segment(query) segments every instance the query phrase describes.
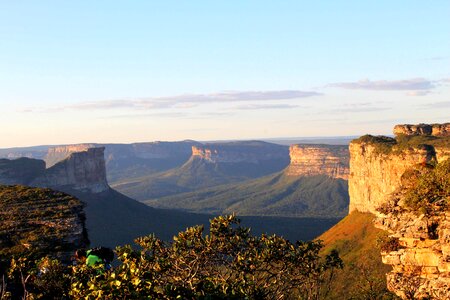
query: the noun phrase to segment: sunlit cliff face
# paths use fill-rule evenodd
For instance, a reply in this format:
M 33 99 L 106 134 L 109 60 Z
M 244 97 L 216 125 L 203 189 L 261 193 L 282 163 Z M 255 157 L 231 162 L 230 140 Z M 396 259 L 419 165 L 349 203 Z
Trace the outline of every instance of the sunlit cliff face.
M 305 145 L 292 145 L 290 148 L 290 164 L 286 174 L 290 176 L 303 176 L 326 175 L 332 178 L 339 178 L 347 180 L 349 173 L 349 152 L 347 146 Z

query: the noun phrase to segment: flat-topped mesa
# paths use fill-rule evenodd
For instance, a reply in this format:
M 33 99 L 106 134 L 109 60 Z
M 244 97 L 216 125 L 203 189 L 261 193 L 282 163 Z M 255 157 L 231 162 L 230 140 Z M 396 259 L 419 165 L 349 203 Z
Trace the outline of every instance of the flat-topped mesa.
M 441 137 L 450 136 L 450 123 L 445 123 L 443 124 L 419 124 L 415 125 L 407 124 L 396 125 L 393 131 L 396 136 L 403 135 L 414 136 L 419 135 L 432 136 L 436 136 Z
M 342 145 L 292 145 L 290 148 L 290 164 L 286 171 L 286 175 L 291 176 L 304 176 L 325 175 L 334 178 L 348 179 L 349 171 L 349 151 L 347 146 Z
M 93 144 L 88 144 L 84 143 L 86 144 L 77 144 L 60 146 L 50 147 L 47 152 L 47 154 L 44 159 L 46 163 L 47 168 L 51 167 L 57 163 L 67 158 L 73 153 L 86 151 L 91 148 L 93 148 L 96 146 Z
M 100 147 L 98 148 L 89 148 L 85 151 L 73 153 L 71 154 L 64 160 L 47 169 L 44 176 L 39 177 L 32 182 L 31 185 L 36 186 L 42 186 L 61 189 L 67 189 L 85 190 L 96 193 L 102 192 L 108 190 L 109 188 L 106 177 L 104 154 L 104 147 Z
M 259 163 L 272 160 L 288 160 L 288 152 L 287 147 L 268 143 L 255 141 L 256 142 L 251 141 L 249 142 L 237 142 L 210 144 L 199 146 L 192 146 L 192 157 L 203 160 L 209 163 L 239 163 L 243 162 L 248 163 Z

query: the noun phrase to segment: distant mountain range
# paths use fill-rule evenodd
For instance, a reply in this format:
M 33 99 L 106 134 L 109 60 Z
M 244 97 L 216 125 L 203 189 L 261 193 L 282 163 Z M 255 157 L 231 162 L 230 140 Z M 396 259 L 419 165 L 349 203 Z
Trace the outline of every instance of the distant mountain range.
M 239 182 L 267 175 L 284 169 L 289 163 L 289 147 L 257 141 L 243 142 L 218 143 L 192 147 L 192 154 L 188 161 L 179 167 L 163 172 L 113 185 L 114 188 L 130 197 L 139 200 L 144 200 L 198 190 L 223 184 Z
M 110 188 L 106 179 L 105 163 L 103 149 L 80 146 L 86 148 L 80 152 L 72 152 L 65 158 L 49 168 L 45 168 L 44 160 L 25 158 L 0 160 L 0 184 L 18 184 L 43 187 L 48 187 L 65 192 L 78 198 L 85 203 L 86 224 L 92 245 L 114 246 L 119 244 L 130 243 L 133 239 L 153 232 L 163 239 L 170 240 L 173 235 L 189 226 L 200 224 L 208 225 L 208 220 L 213 216 L 208 214 L 196 214 L 173 210 L 156 209 L 134 200 Z M 264 232 L 269 234 L 276 233 L 292 240 L 313 238 L 337 222 L 339 218 L 307 218 L 301 219 L 297 218 L 277 217 L 250 216 L 242 218 L 244 226 L 251 227 L 256 234 Z M 246 170 L 242 168 L 241 162 L 227 162 L 229 167 L 216 166 L 211 170 L 223 175 L 223 181 L 227 177 L 242 171 L 243 177 L 272 172 L 274 167 L 269 163 L 279 161 L 286 165 L 283 155 L 267 156 L 267 151 L 262 151 L 257 159 L 244 166 L 257 166 L 261 162 L 270 162 L 266 165 L 260 164 L 260 168 L 255 170 Z M 287 152 L 287 147 L 258 142 L 249 142 L 246 147 L 276 149 Z M 250 158 L 237 156 L 232 159 L 236 160 Z M 229 145 L 225 145 L 220 149 L 229 151 Z M 190 177 L 198 174 L 193 168 Z M 213 160 L 218 159 L 213 156 L 207 159 Z M 283 165 L 274 164 L 277 169 Z M 204 179 L 210 179 L 206 173 Z M 233 144 L 232 150 L 238 145 Z

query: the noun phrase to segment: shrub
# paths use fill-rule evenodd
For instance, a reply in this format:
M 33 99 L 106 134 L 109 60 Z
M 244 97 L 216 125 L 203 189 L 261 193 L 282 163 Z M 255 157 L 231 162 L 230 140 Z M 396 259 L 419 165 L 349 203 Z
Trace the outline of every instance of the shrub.
M 323 257 L 318 254 L 323 244 L 318 241 L 292 243 L 280 237 L 263 235 L 259 237 L 251 236 L 250 229 L 240 227 L 238 219 L 234 216 L 224 216 L 211 219 L 209 235 L 204 235 L 202 226 L 191 227 L 175 236 L 172 243 L 165 243 L 152 235 L 140 238 L 135 241 L 138 247 L 125 246 L 116 248 L 116 253 L 120 263 L 115 269 L 106 271 L 101 266 L 94 268 L 83 265 L 62 269 L 58 262 L 51 260 L 41 260 L 38 266 L 46 271 L 41 274 L 39 279 L 34 279 L 39 268 L 22 264 L 12 273 L 11 281 L 15 278 L 28 278 L 31 282 L 25 282 L 23 291 L 36 298 L 52 299 L 49 288 L 55 293 L 74 299 L 243 299 L 280 299 L 292 296 L 308 299 L 322 299 L 327 294 L 334 270 L 343 267 L 342 262 L 335 250 Z M 47 294 L 42 290 L 47 288 Z

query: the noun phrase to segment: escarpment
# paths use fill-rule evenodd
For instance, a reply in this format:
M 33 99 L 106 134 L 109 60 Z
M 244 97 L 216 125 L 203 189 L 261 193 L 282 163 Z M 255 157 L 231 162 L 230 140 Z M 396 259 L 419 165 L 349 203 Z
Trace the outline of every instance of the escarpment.
M 76 144 L 72 145 L 68 145 L 52 147 L 49 148 L 47 153 L 44 159 L 46 163 L 47 168 L 51 167 L 57 163 L 64 160 L 70 156 L 73 153 L 86 151 L 91 148 L 93 148 L 96 146 L 93 144 Z
M 31 186 L 42 186 L 56 188 L 72 188 L 78 190 L 85 190 L 96 193 L 108 190 L 109 188 L 106 177 L 106 173 L 104 157 L 104 147 L 99 148 L 89 148 L 85 151 L 70 154 L 69 157 L 49 168 L 45 171 L 44 175 L 37 178 L 31 182 Z
M 382 137 L 378 137 L 367 135 L 351 142 L 349 147 L 350 153 L 350 174 L 349 179 L 350 207 L 350 212 L 355 211 L 377 213 L 376 208 L 385 203 L 388 197 L 400 184 L 400 179 L 404 172 L 411 167 L 418 164 L 424 164 L 444 161 L 450 157 L 450 137 L 437 137 L 426 134 L 421 135 L 399 136 L 396 138 Z
M 401 134 L 411 136 L 419 135 L 438 136 L 443 137 L 450 136 L 450 123 L 445 123 L 443 124 L 420 124 L 414 125 L 408 124 L 396 125 L 394 128 L 394 134 L 397 136 Z
M 389 232 L 390 237 L 382 247 L 382 259 L 384 263 L 393 266 L 392 271 L 387 274 L 387 285 L 389 289 L 404 299 L 427 297 L 433 299 L 450 299 L 450 215 L 446 204 L 450 202 L 450 164 L 448 160 L 450 149 L 450 139 L 447 133 L 448 124 L 439 124 L 399 125 L 394 128 L 395 138 L 384 137 L 364 136 L 350 143 L 350 174 L 349 179 L 350 211 L 370 212 L 378 216 L 374 225 Z
M 291 176 L 304 176 L 325 175 L 334 178 L 348 179 L 349 169 L 349 152 L 347 146 L 321 145 L 292 145 L 290 148 L 290 164 L 286 171 L 286 175 Z
M 249 163 L 262 163 L 268 161 L 278 160 L 288 162 L 288 151 L 287 147 L 279 145 L 256 141 L 250 141 L 248 142 L 235 142 L 211 144 L 192 146 L 192 157 L 197 158 L 209 163 L 238 163 L 242 162 Z
M 109 189 L 106 177 L 104 154 L 104 148 L 89 148 L 85 151 L 72 153 L 64 160 L 45 170 L 45 162 L 41 160 L 22 158 L 15 160 L 0 160 L 0 184 L 19 184 L 40 187 L 48 187 L 60 190 L 66 190 L 70 189 L 98 193 Z

